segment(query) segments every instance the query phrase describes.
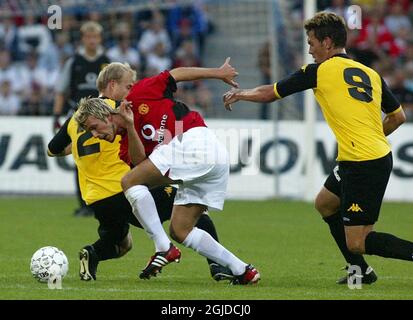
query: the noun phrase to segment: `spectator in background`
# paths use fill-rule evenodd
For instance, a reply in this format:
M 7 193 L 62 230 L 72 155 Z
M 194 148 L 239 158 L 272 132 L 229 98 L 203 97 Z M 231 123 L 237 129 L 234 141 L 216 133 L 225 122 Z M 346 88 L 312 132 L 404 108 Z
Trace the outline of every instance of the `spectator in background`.
M 49 29 L 44 25 L 36 21 L 36 17 L 32 15 L 25 16 L 25 24 L 18 28 L 18 42 L 19 50 L 25 55 L 35 50 L 39 55 L 43 55 L 47 51 L 51 44 L 52 40 L 51 34 Z
M 404 66 L 406 69 L 413 68 L 413 40 L 409 40 L 411 41 L 408 41 L 407 45 L 404 51 L 402 57 L 401 55 L 397 61 L 397 64 L 400 66 Z
M 145 60 L 149 54 L 154 51 L 155 47 L 158 43 L 163 43 L 163 48 L 168 55 L 171 49 L 171 44 L 168 33 L 164 27 L 164 22 L 161 13 L 155 11 L 152 19 L 150 23 L 148 28 L 143 32 L 141 37 L 138 43 L 139 52 L 144 56 Z
M 103 67 L 110 62 L 109 58 L 104 54 L 104 49 L 101 44 L 103 28 L 97 22 L 88 21 L 82 25 L 80 30 L 82 35 L 82 44 L 75 56 L 69 59 L 65 64 L 58 82 L 56 86 L 56 94 L 54 107 L 55 123 L 55 127 L 58 127 L 58 118 L 63 114 L 72 113 L 76 108 L 77 103 L 82 97 L 91 96 L 97 96 L 98 92 L 95 84 L 98 74 Z M 68 106 L 65 107 L 66 98 L 68 98 Z
M 331 5 L 324 10 L 327 11 L 332 12 L 346 19 L 347 22 L 349 17 L 348 12 L 348 1 L 346 0 L 332 0 L 331 3 Z
M 70 41 L 70 37 L 68 32 L 60 32 L 56 34 L 55 41 L 55 50 L 57 50 L 57 54 L 59 63 L 59 69 L 63 66 L 67 59 L 74 54 L 75 50 L 74 47 Z
M 167 51 L 163 42 L 160 42 L 156 43 L 152 51 L 148 53 L 147 58 L 147 68 L 152 70 L 157 74 L 165 70 L 169 70 L 170 69 L 172 65 L 172 61 L 167 53 Z
M 408 80 L 406 77 L 406 72 L 403 68 L 398 68 L 393 72 L 392 82 L 390 83 L 390 87 L 393 93 L 403 106 L 403 108 L 409 121 L 413 121 L 413 91 L 405 86 L 407 82 L 408 84 Z M 413 75 L 412 71 L 407 71 L 407 74 Z
M 48 72 L 55 72 L 62 68 L 65 62 L 68 58 L 74 54 L 74 48 L 70 41 L 68 32 L 57 32 L 55 35 L 55 41 L 51 43 L 49 47 L 46 52 L 39 57 L 39 65 L 44 68 L 48 70 Z
M 130 27 L 127 23 L 119 23 L 114 31 L 114 36 L 116 40 L 116 44 L 107 51 L 107 54 L 111 62 L 115 62 L 128 63 L 132 69 L 136 70 L 140 70 L 140 55 L 138 51 L 131 46 L 130 40 L 131 36 Z
M 7 80 L 10 82 L 12 92 L 19 95 L 23 94 L 24 84 L 21 80 L 23 76 L 22 77 L 21 71 L 16 64 L 11 64 L 11 59 L 10 52 L 4 48 L 0 48 L 0 81 Z
M 55 83 L 57 79 L 57 74 L 52 75 L 44 68 L 39 65 L 38 60 L 38 54 L 34 51 L 26 54 L 25 63 L 21 67 L 21 73 L 23 77 L 20 81 L 24 82 L 24 99 L 28 98 L 32 94 L 32 90 L 35 86 L 40 90 L 42 95 L 45 95 L 48 87 L 52 88 Z
M 65 92 L 62 107 L 60 88 L 54 84 L 61 82 L 62 77 L 57 81 L 58 74 L 67 75 L 64 65 L 75 53 L 77 49 L 85 53 L 80 28 L 86 19 L 98 20 L 108 26 L 105 36 L 110 44 L 107 54 L 111 61 L 128 62 L 133 68 L 137 69 L 148 76 L 156 74 L 173 66 L 201 66 L 200 45 L 211 30 L 212 24 L 209 20 L 204 2 L 196 0 L 189 6 L 176 5 L 175 28 L 169 35 L 164 26 L 164 17 L 170 18 L 170 7 L 163 10 L 156 8 L 133 10 L 129 12 L 102 10 L 98 13 L 90 4 L 79 7 L 74 7 L 63 0 L 59 5 L 66 7 L 62 18 L 62 30 L 50 31 L 45 24 L 40 23 L 40 17 L 25 14 L 40 9 L 36 2 L 19 2 L 16 10 L 24 10 L 25 15 L 20 16 L 0 17 L 0 80 L 9 79 L 12 92 L 18 95 L 22 104 L 38 105 L 39 101 L 45 104 L 45 108 L 31 107 L 22 109 L 19 114 L 43 115 L 50 113 L 50 104 L 55 104 L 55 114 L 67 114 L 75 105 L 70 96 L 69 91 Z M 204 83 L 200 83 L 184 91 L 193 90 L 192 94 L 185 92 L 187 96 L 195 96 L 196 104 L 202 106 L 203 109 L 208 108 L 211 94 Z M 176 37 L 175 49 L 171 50 L 172 46 L 170 38 L 172 34 Z M 39 68 L 43 72 L 46 68 L 46 75 L 39 77 Z M 12 12 L 12 8 L 8 7 L 7 11 Z M 31 96 L 35 90 L 35 97 Z M 163 47 L 158 42 L 163 42 Z
M 176 51 L 181 47 L 184 42 L 192 41 L 193 45 L 193 51 L 196 55 L 199 60 L 200 55 L 199 52 L 200 52 L 199 43 L 194 35 L 194 33 L 191 25 L 191 21 L 188 19 L 182 19 L 180 22 L 179 27 L 176 34 L 174 34 L 173 39 L 173 50 Z
M 395 38 L 399 34 L 400 29 L 405 29 L 409 32 L 411 32 L 412 27 L 411 23 L 409 19 L 403 10 L 403 6 L 401 1 L 393 1 L 393 3 L 389 6 L 390 14 L 384 18 L 384 22 L 387 28 L 392 34 Z
M 0 41 L 2 46 L 10 52 L 12 56 L 11 55 L 12 60 L 16 60 L 20 59 L 18 48 L 17 29 L 13 22 L 13 20 L 9 17 L 0 17 Z
M 196 53 L 196 46 L 193 40 L 185 40 L 181 45 L 175 52 L 175 58 L 173 64 L 174 68 L 181 67 L 197 67 L 201 66 L 201 64 L 198 56 Z
M 359 61 L 366 64 L 367 66 L 371 66 L 374 61 L 383 58 L 387 55 L 391 56 L 392 58 L 396 58 L 401 55 L 402 49 L 397 44 L 393 36 L 387 28 L 383 21 L 383 13 L 380 8 L 375 8 L 370 11 L 369 12 L 363 23 L 362 29 L 358 31 L 358 36 L 354 41 L 355 48 L 358 50 L 360 59 Z
M 22 103 L 21 107 L 19 111 L 19 115 L 32 116 L 42 116 L 51 114 L 51 107 L 50 103 L 43 98 L 43 94 L 42 89 L 39 85 L 33 83 L 30 96 L 26 97 Z
M 9 80 L 5 79 L 1 81 L 0 82 L 0 115 L 17 115 L 18 112 L 20 108 L 20 97 L 12 92 L 11 83 Z
M 202 61 L 202 58 L 205 40 L 206 36 L 213 31 L 213 25 L 210 20 L 207 13 L 207 9 L 203 0 L 197 0 L 190 6 L 183 6 L 177 3 L 168 12 L 168 30 L 170 34 L 175 48 L 179 47 L 180 43 L 184 40 L 190 38 L 195 41 L 198 55 Z

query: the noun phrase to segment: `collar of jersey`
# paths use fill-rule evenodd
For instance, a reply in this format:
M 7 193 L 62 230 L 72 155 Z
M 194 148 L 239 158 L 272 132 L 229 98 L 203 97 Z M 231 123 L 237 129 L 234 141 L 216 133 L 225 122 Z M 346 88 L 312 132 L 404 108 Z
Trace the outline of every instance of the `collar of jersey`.
M 350 59 L 350 57 L 345 53 L 339 53 L 334 55 L 330 58 L 337 57 L 338 57 Z

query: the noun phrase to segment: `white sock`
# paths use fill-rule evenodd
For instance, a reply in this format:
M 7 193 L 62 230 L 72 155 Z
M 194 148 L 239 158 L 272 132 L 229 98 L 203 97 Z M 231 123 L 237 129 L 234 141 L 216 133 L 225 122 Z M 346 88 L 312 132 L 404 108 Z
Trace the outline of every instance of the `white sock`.
M 126 190 L 125 195 L 131 205 L 134 214 L 149 236 L 154 241 L 156 252 L 168 250 L 171 242 L 161 224 L 154 200 L 147 187 L 142 185 L 137 185 Z
M 225 248 L 222 245 L 212 238 L 212 236 L 203 230 L 194 227 L 192 231 L 188 234 L 183 243 L 185 246 L 193 249 L 202 255 L 226 267 L 230 268 L 234 275 L 242 275 L 245 271 L 246 264 Z

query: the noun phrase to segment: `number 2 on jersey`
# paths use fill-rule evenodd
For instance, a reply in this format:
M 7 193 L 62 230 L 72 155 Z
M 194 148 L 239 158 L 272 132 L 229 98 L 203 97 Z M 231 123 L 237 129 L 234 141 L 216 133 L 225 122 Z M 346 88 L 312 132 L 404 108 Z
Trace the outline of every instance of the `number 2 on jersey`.
M 84 133 L 79 136 L 77 140 L 77 144 L 78 156 L 80 157 L 100 152 L 100 142 L 88 145 L 84 145 L 84 143 L 88 140 L 93 137 L 92 133 L 87 131 L 84 132 Z
M 349 94 L 355 99 L 365 102 L 371 102 L 373 99 L 372 95 L 372 91 L 371 81 L 368 75 L 362 70 L 358 68 L 346 68 L 343 73 L 345 82 L 350 85 L 355 86 L 348 89 Z M 361 80 L 356 80 L 355 77 L 359 78 Z

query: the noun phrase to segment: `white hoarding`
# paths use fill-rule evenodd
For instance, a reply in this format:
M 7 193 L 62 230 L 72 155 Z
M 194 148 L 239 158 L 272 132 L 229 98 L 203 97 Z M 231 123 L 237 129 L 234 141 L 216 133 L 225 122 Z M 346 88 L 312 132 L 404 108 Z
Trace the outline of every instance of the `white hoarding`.
M 304 158 L 306 150 L 305 128 L 303 122 L 287 121 L 280 122 L 278 126 L 278 140 L 274 139 L 274 126 L 272 122 L 253 120 L 208 120 L 207 123 L 229 150 L 231 162 L 231 174 L 228 189 L 228 198 L 239 199 L 262 199 L 274 197 L 276 192 L 276 184 L 274 170 L 279 170 L 280 176 L 278 183 L 280 196 L 302 199 L 306 189 Z M 73 160 L 69 157 L 59 159 L 46 157 L 47 145 L 52 137 L 52 119 L 47 117 L 38 118 L 24 117 L 0 117 L 0 193 L 12 194 L 74 194 Z M 413 178 L 413 124 L 405 124 L 389 137 L 393 150 L 394 168 L 385 197 L 392 200 L 413 201 L 413 193 L 411 189 Z M 318 122 L 316 130 L 316 163 L 314 169 L 316 179 L 311 192 L 315 195 L 321 187 L 335 162 L 336 146 L 334 135 L 324 122 Z

